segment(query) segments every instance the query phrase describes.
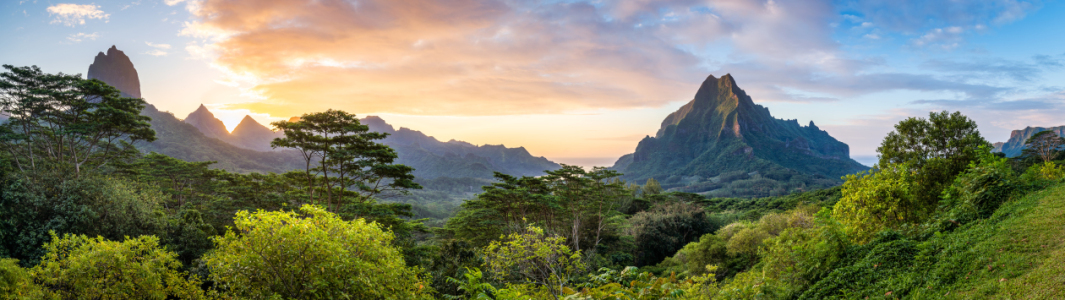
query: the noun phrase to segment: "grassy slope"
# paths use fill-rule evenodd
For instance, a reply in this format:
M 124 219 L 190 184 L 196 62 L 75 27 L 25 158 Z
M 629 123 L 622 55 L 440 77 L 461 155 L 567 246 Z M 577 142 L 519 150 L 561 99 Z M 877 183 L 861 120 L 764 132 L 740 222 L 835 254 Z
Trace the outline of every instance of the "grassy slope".
M 958 234 L 970 239 L 973 245 L 966 255 L 973 259 L 956 266 L 973 271 L 966 279 L 962 279 L 952 286 L 939 289 L 951 291 L 949 298 L 962 299 L 982 298 L 987 299 L 1065 299 L 1065 185 L 1059 185 L 1027 196 L 1000 208 L 990 220 L 973 226 Z M 992 270 L 988 270 L 987 265 L 992 265 Z M 935 294 L 928 298 L 936 298 Z
M 907 259 L 892 258 L 879 254 L 872 254 L 848 267 L 836 270 L 837 275 L 831 298 L 886 299 L 1065 299 L 1065 184 L 1060 184 L 1006 203 L 990 218 L 967 224 L 953 232 L 937 235 L 923 242 L 899 241 L 881 245 L 878 251 L 917 254 Z M 901 264 L 900 268 L 882 268 L 889 263 Z M 806 294 L 806 297 L 820 298 L 825 297 Z

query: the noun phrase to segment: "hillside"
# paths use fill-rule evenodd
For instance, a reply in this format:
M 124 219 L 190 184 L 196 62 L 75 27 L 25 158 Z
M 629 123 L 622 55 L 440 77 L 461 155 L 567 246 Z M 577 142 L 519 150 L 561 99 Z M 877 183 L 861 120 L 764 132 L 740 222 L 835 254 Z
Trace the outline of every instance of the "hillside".
M 1020 130 L 1013 130 L 1008 141 L 1004 143 L 996 143 L 993 151 L 1003 153 L 1008 157 L 1015 157 L 1021 155 L 1024 147 L 1025 141 L 1036 133 L 1044 131 L 1053 131 L 1059 136 L 1065 136 L 1065 126 L 1059 126 L 1055 127 L 1030 127 Z
M 665 187 L 680 191 L 702 193 L 714 196 L 760 196 L 783 195 L 794 191 L 815 189 L 840 184 L 840 176 L 868 169 L 849 157 L 849 147 L 818 128 L 812 121 L 806 126 L 802 126 L 795 120 L 783 120 L 774 118 L 766 107 L 757 104 L 738 86 L 731 75 L 726 74 L 719 79 L 712 76 L 707 78 L 691 101 L 667 117 L 654 137 L 649 136 L 640 141 L 634 153 L 621 157 L 613 168 L 626 174 L 625 179 L 641 182 L 653 177 Z
M 152 151 L 187 161 L 218 161 L 213 167 L 241 173 L 256 172 L 264 173 L 269 172 L 282 173 L 288 171 L 302 168 L 302 160 L 297 152 L 293 150 L 263 152 L 237 147 L 216 138 L 207 137 L 195 127 L 176 118 L 172 113 L 162 112 L 149 104 L 141 113 L 151 118 L 152 129 L 156 131 L 157 140 L 151 143 L 137 144 L 138 148 L 144 152 Z
M 847 267 L 840 268 L 810 288 L 802 298 L 822 298 L 836 296 L 876 299 L 894 298 L 937 299 L 1065 299 L 1065 198 L 1065 183 L 1053 187 L 1030 194 L 1003 205 L 990 218 L 967 224 L 951 232 L 939 234 L 921 242 L 902 239 L 875 241 L 866 247 L 873 250 L 867 257 L 859 258 Z M 889 291 L 893 296 L 885 297 Z

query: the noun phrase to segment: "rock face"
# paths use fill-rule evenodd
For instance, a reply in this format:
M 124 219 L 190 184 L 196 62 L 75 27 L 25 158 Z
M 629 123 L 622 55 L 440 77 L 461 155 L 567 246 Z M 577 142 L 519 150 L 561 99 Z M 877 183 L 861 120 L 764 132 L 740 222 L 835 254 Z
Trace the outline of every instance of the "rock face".
M 720 182 L 722 174 L 731 173 L 767 174 L 771 172 L 806 175 L 835 180 L 844 175 L 868 169 L 849 157 L 849 147 L 818 128 L 812 121 L 804 127 L 795 120 L 784 120 L 773 118 L 768 109 L 755 103 L 736 83 L 733 77 L 728 74 L 720 78 L 708 77 L 701 86 L 693 100 L 665 118 L 655 137 L 645 137 L 638 145 L 634 153 L 621 157 L 613 168 L 626 174 L 625 178 L 639 182 L 652 177 L 674 187 L 698 185 L 702 181 Z M 716 187 L 707 184 L 705 189 L 685 189 L 691 192 L 702 192 Z
M 96 56 L 93 63 L 89 66 L 88 73 L 88 79 L 98 79 L 119 89 L 125 97 L 141 98 L 141 94 L 138 74 L 131 61 L 123 52 L 113 46 L 107 50 L 107 53 L 101 52 Z
M 225 140 L 229 137 L 230 133 L 226 128 L 223 122 L 215 117 L 202 103 L 198 109 L 189 114 L 184 120 L 184 122 L 193 126 L 200 130 L 205 136 Z
M 1065 137 L 1065 126 L 1059 126 L 1055 127 L 1026 127 L 1025 129 L 1012 131 L 1009 140 L 1004 143 L 996 143 L 995 142 L 993 152 L 1002 152 L 1008 157 L 1015 157 L 1021 155 L 1024 148 L 1024 145 L 1028 138 L 1039 132 L 1046 131 L 1052 131 L 1060 137 Z
M 269 145 L 273 139 L 285 136 L 282 132 L 275 132 L 263 125 L 259 123 L 249 116 L 245 116 L 229 135 L 229 142 L 240 147 L 260 151 L 270 151 L 274 149 Z

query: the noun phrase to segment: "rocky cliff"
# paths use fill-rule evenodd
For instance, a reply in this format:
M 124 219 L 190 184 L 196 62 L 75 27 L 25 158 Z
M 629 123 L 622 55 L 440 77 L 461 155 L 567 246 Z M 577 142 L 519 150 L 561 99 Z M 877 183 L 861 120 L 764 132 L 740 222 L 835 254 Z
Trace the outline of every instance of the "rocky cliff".
M 993 151 L 996 152 L 1002 152 L 1008 157 L 1015 157 L 1021 155 L 1024 148 L 1024 145 L 1028 138 L 1039 132 L 1046 131 L 1052 131 L 1060 137 L 1065 137 L 1065 126 L 1059 126 L 1055 127 L 1030 127 L 1020 130 L 1013 130 L 1008 141 L 1004 143 L 995 143 Z
M 131 60 L 120 49 L 119 51 L 114 45 L 105 52 L 100 52 L 95 58 L 93 63 L 89 66 L 88 73 L 88 79 L 98 79 L 107 83 L 119 89 L 125 97 L 141 98 L 141 94 L 138 74 Z
M 818 128 L 812 121 L 804 127 L 795 120 L 775 119 L 766 107 L 755 104 L 750 96 L 740 89 L 731 74 L 718 78 L 710 76 L 703 83 L 693 99 L 675 112 L 667 116 L 654 137 L 649 136 L 640 141 L 634 153 L 621 157 L 613 168 L 626 174 L 624 178 L 640 182 L 653 177 L 665 186 L 691 192 L 707 192 L 729 187 L 729 183 L 739 180 L 764 180 L 757 185 L 772 186 L 773 192 L 762 191 L 751 194 L 728 192 L 733 195 L 760 196 L 811 188 L 808 184 L 787 184 L 797 178 L 818 186 L 830 185 L 840 182 L 840 176 L 867 169 L 849 157 L 849 147 Z M 743 189 L 762 189 L 749 185 Z

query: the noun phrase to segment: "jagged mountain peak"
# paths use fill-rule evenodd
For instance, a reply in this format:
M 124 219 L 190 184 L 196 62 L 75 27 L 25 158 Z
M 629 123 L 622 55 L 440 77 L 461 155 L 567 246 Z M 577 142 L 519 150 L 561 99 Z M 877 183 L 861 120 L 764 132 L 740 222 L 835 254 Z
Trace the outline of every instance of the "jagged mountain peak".
M 666 117 L 654 137 L 647 137 L 640 141 L 635 152 L 619 159 L 614 168 L 626 174 L 626 179 L 640 181 L 649 178 L 663 179 L 665 184 L 677 187 L 689 186 L 689 191 L 707 191 L 715 188 L 719 182 L 707 179 L 730 172 L 773 172 L 774 176 L 790 172 L 803 175 L 810 182 L 817 176 L 830 178 L 828 182 L 839 182 L 833 179 L 866 168 L 849 158 L 849 147 L 818 128 L 811 122 L 808 127 L 800 125 L 797 120 L 785 120 L 772 117 L 768 108 L 754 103 L 753 99 L 741 88 L 731 73 L 720 77 L 708 76 L 700 86 L 693 99 Z
M 184 120 L 184 122 L 194 126 L 198 129 L 205 135 L 209 137 L 216 138 L 224 140 L 228 137 L 230 133 L 223 122 L 215 117 L 213 113 L 208 110 L 205 105 L 201 104 L 197 109 L 189 114 Z
M 130 58 L 123 52 L 113 45 L 106 53 L 101 52 L 95 57 L 93 62 L 89 67 L 87 75 L 87 79 L 97 79 L 109 84 L 119 89 L 124 97 L 141 98 L 141 93 L 138 74 Z
M 271 130 L 266 126 L 260 123 L 253 118 L 248 115 L 246 115 L 241 121 L 234 129 L 230 134 L 238 135 L 238 132 L 247 132 L 253 130 L 262 132 L 263 130 L 273 132 L 273 130 Z

